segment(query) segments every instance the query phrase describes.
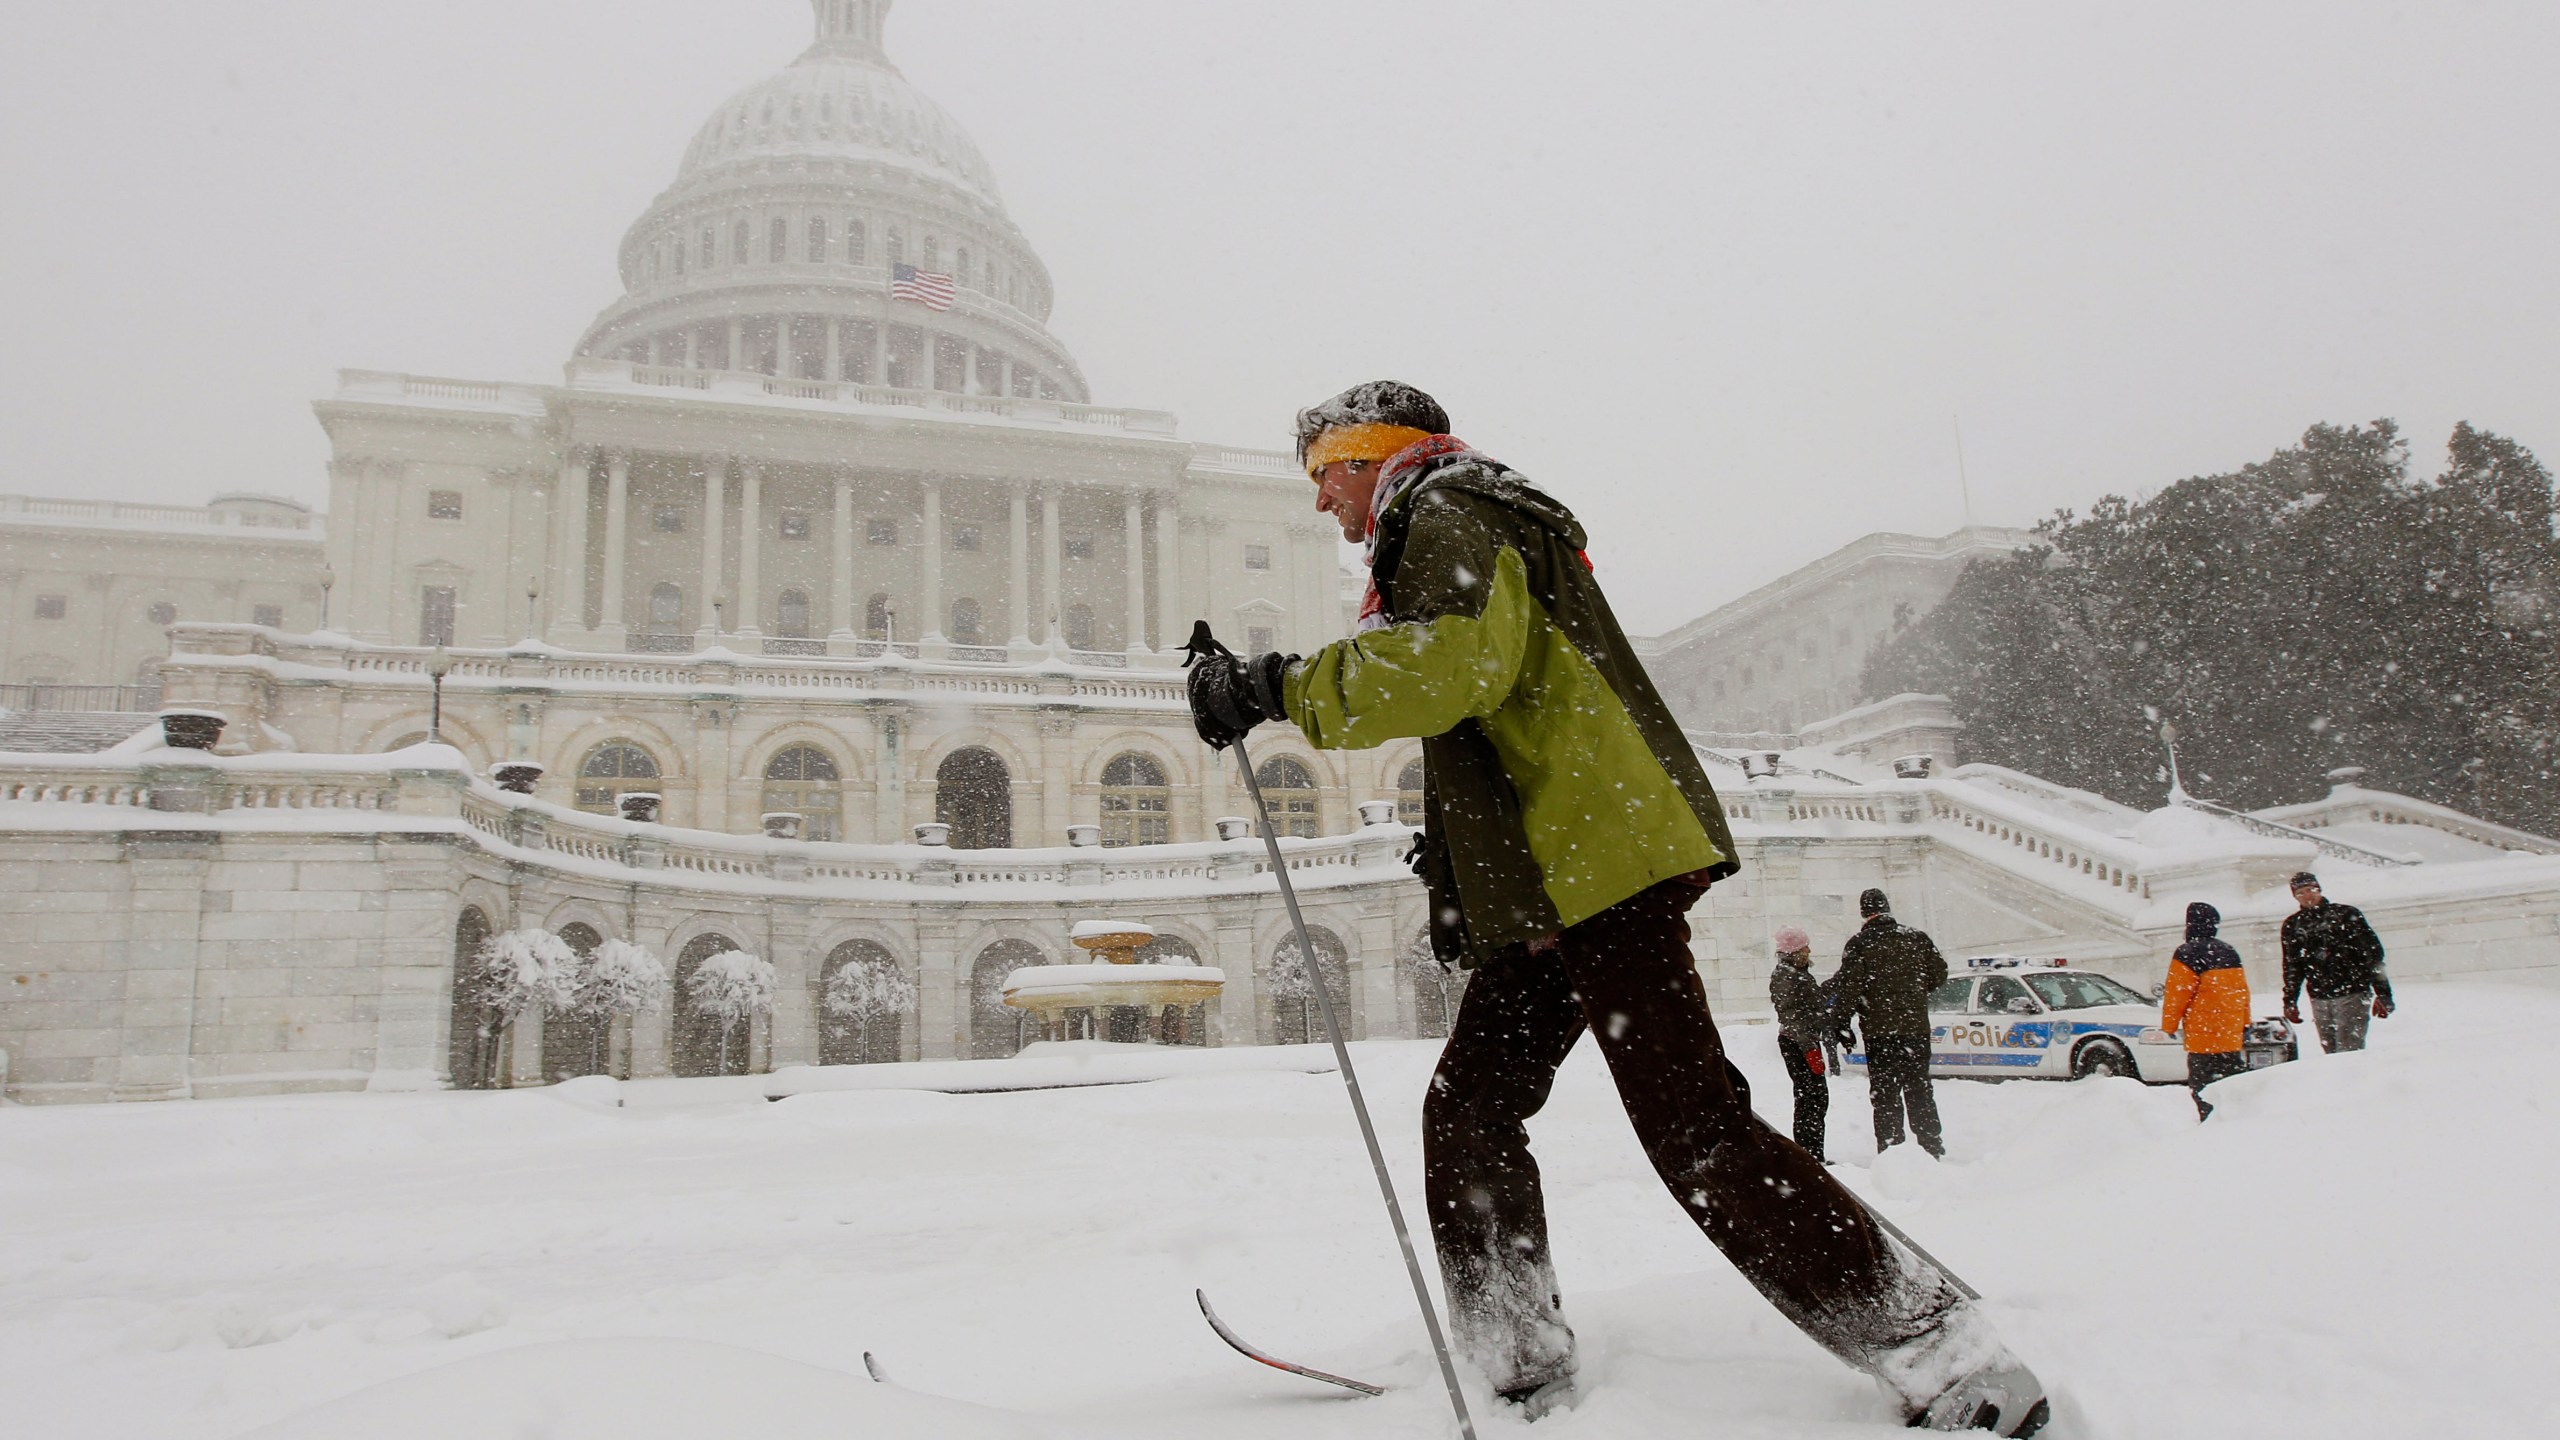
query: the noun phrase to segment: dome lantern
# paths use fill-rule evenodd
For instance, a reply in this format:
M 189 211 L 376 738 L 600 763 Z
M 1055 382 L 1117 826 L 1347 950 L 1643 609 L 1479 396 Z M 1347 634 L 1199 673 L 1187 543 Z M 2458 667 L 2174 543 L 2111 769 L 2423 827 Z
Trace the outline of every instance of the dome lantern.
M 817 20 L 817 41 L 804 60 L 819 58 L 859 59 L 882 65 L 888 64 L 882 41 L 886 15 L 893 0 L 812 0 Z

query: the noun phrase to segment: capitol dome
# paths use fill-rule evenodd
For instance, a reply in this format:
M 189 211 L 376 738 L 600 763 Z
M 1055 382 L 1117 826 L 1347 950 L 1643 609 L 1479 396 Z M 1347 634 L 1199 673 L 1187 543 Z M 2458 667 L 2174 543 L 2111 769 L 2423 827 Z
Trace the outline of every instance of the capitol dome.
M 1079 367 L 1044 326 L 1053 302 L 1048 272 L 1006 211 L 992 169 L 968 132 L 891 64 L 882 41 L 890 0 L 815 0 L 817 39 L 791 66 L 727 99 L 696 132 L 670 185 L 625 236 L 619 261 L 626 294 L 593 322 L 577 353 L 651 367 L 756 372 L 783 378 L 1080 402 L 1089 398 Z

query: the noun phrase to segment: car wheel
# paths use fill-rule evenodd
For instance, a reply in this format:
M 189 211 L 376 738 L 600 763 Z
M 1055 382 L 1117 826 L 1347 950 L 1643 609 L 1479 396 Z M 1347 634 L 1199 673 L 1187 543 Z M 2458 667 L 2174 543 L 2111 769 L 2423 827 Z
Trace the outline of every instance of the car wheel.
M 2130 1054 L 2113 1042 L 2097 1041 L 2084 1046 L 2074 1057 L 2073 1078 L 2078 1079 L 2105 1076 L 2139 1079 L 2139 1072 Z

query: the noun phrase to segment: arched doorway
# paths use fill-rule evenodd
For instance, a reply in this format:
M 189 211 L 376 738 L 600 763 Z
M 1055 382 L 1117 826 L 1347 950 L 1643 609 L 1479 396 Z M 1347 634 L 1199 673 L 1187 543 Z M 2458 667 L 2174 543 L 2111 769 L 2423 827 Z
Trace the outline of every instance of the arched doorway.
M 869 940 L 850 940 L 833 948 L 820 969 L 816 1009 L 820 1029 L 819 1064 L 893 1063 L 902 1058 L 905 1014 L 893 1012 L 843 1016 L 829 1012 L 825 999 L 840 973 L 857 968 L 894 975 L 899 970 L 895 958 L 886 948 Z
M 1029 942 L 1010 939 L 997 941 L 981 951 L 971 968 L 969 1045 L 971 1058 L 985 1059 L 1010 1057 L 1037 1034 L 1037 1020 L 1030 1013 L 1003 1004 L 1002 981 L 1014 969 L 1049 963 L 1049 957 Z
M 1298 959 L 1298 943 L 1294 935 L 1284 939 L 1275 949 L 1265 977 L 1265 990 L 1272 998 L 1275 1044 L 1323 1043 L 1327 1037 L 1318 1000 Z M 1358 1036 L 1350 1002 L 1347 951 L 1338 936 L 1326 927 L 1311 924 L 1307 929 L 1317 952 L 1317 968 L 1349 1040 Z
M 1316 838 L 1319 834 L 1318 795 L 1314 776 L 1305 764 L 1293 757 L 1281 756 L 1268 760 L 1256 768 L 1255 776 L 1276 833 L 1283 837 Z
M 949 845 L 964 849 L 1009 848 L 1012 843 L 1012 820 L 1009 772 L 1000 757 L 984 747 L 967 747 L 955 751 L 943 760 L 936 771 L 936 821 L 950 826 Z
M 712 932 L 689 941 L 681 951 L 674 971 L 675 1003 L 672 1061 L 675 1073 L 681 1076 L 709 1076 L 723 1073 L 741 1075 L 751 1072 L 752 1020 L 737 1021 L 726 1037 L 727 1068 L 724 1073 L 720 1062 L 724 1051 L 722 1027 L 716 1019 L 700 1012 L 691 1001 L 691 981 L 695 972 L 711 957 L 742 948 L 726 936 Z
M 1419 827 L 1424 823 L 1426 803 L 1426 772 L 1424 762 L 1417 758 L 1401 768 L 1397 782 L 1397 820 L 1405 825 Z
M 819 749 L 805 744 L 791 746 L 774 755 L 764 770 L 763 809 L 767 812 L 794 812 L 804 816 L 801 838 L 813 841 L 834 841 L 840 837 L 842 808 L 840 774 L 836 761 Z
M 452 994 L 448 1062 L 451 1087 L 458 1089 L 494 1088 L 497 1073 L 498 1031 L 502 1016 L 473 998 L 482 948 L 494 931 L 486 915 L 477 907 L 465 906 L 456 922 L 451 983 Z
M 552 1082 L 589 1075 L 610 1074 L 611 1018 L 571 1012 L 571 1014 L 547 1014 L 542 1023 L 542 1067 L 545 1078 Z M 604 939 L 596 929 L 582 923 L 571 923 L 557 932 L 561 940 L 574 952 L 583 967 Z
M 1469 972 L 1457 970 L 1442 965 L 1435 955 L 1428 932 L 1418 932 L 1399 953 L 1399 967 L 1412 987 L 1414 998 L 1415 1032 L 1416 1038 L 1440 1038 L 1449 1036 Z

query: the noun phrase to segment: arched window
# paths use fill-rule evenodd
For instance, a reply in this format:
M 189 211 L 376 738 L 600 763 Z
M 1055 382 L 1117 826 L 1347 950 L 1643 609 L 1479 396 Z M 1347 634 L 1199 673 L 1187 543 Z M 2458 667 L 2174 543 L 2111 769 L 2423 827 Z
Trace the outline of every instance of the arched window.
M 1257 768 L 1256 777 L 1277 834 L 1283 837 L 1315 838 L 1320 833 L 1315 777 L 1301 761 L 1283 755 L 1267 761 Z
M 648 623 L 653 630 L 671 630 L 681 626 L 684 607 L 684 597 L 680 587 L 670 582 L 659 582 L 650 589 L 648 603 Z
M 753 1020 L 741 1018 L 723 1036 L 723 1025 L 714 1017 L 700 1012 L 691 1001 L 691 981 L 705 960 L 741 948 L 735 941 L 716 933 L 696 937 L 681 950 L 674 970 L 675 1008 L 672 1065 L 679 1076 L 740 1075 L 750 1073 Z
M 700 268 L 708 270 L 716 267 L 717 259 L 716 232 L 713 227 L 707 225 L 700 231 L 699 244 L 699 260 Z
M 672 265 L 672 273 L 679 278 L 686 273 L 687 249 L 684 237 L 680 234 L 669 236 L 668 242 Z
M 827 998 L 840 974 L 848 969 L 895 977 L 900 969 L 889 951 L 874 942 L 856 939 L 833 948 L 821 967 L 816 1008 L 820 1030 L 819 1064 L 894 1063 L 901 1058 L 905 1013 L 876 1005 L 846 1014 L 829 1009 Z
M 823 217 L 813 217 L 808 221 L 807 234 L 807 260 L 815 265 L 825 263 L 829 258 L 829 229 L 827 220 Z
M 1265 990 L 1273 1002 L 1274 1043 L 1282 1044 L 1319 1043 L 1327 1039 L 1316 993 L 1301 961 L 1297 940 L 1293 934 L 1276 947 L 1265 977 Z M 1337 935 L 1322 925 L 1310 925 L 1307 932 L 1317 951 L 1317 968 L 1347 1039 L 1358 1038 L 1350 1004 L 1346 949 Z
M 830 842 L 841 837 L 841 777 L 836 762 L 822 751 L 807 745 L 796 745 L 778 752 L 764 768 L 763 811 L 800 813 L 804 818 L 802 838 Z
M 886 641 L 892 639 L 891 630 L 893 614 L 889 595 L 883 593 L 875 593 L 868 598 L 865 610 L 865 637 L 877 641 Z
M 752 227 L 748 221 L 741 219 L 734 223 L 732 235 L 731 263 L 739 267 L 750 263 L 752 246 Z
M 890 268 L 905 262 L 904 238 L 901 227 L 893 224 L 886 230 L 886 263 Z
M 1072 649 L 1089 651 L 1095 648 L 1094 613 L 1089 605 L 1075 604 L 1068 607 L 1065 616 L 1064 626 L 1067 645 Z
M 942 761 L 936 772 L 935 809 L 937 822 L 950 825 L 949 845 L 965 849 L 1008 848 L 1012 845 L 1010 779 L 1006 764 L 991 751 L 977 746 L 956 750 Z
M 552 1083 L 582 1076 L 611 1073 L 612 1019 L 580 1013 L 546 1014 L 543 1020 L 543 1075 Z M 598 931 L 582 923 L 572 923 L 558 931 L 559 937 L 583 963 L 590 958 L 603 939 Z
M 1149 756 L 1126 751 L 1110 760 L 1103 770 L 1100 800 L 1100 823 L 1104 847 L 1168 843 L 1170 794 L 1163 768 Z
M 940 270 L 939 257 L 940 253 L 938 237 L 927 236 L 922 241 L 923 268 L 930 270 Z
M 610 816 L 618 813 L 619 796 L 626 792 L 656 792 L 661 775 L 659 765 L 648 752 L 630 741 L 610 741 L 591 751 L 579 767 L 575 796 L 576 809 Z
M 982 951 L 970 967 L 969 1055 L 979 1059 L 1005 1058 L 1017 1053 L 1028 1040 L 1037 1037 L 1037 1022 L 1030 1012 L 1005 1005 L 1002 998 L 1003 981 L 1013 970 L 1050 963 L 1050 958 L 1027 941 L 1008 939 L 995 942 Z
M 978 645 L 983 643 L 980 602 L 973 598 L 964 597 L 954 600 L 949 638 L 954 642 L 967 645 Z
M 783 264 L 788 259 L 788 222 L 780 218 L 775 218 L 769 223 L 768 256 L 770 263 Z
M 965 286 L 972 282 L 970 250 L 965 246 L 959 246 L 956 252 L 955 267 L 955 277 L 958 283 Z
M 1417 759 L 1403 766 L 1398 775 L 1397 818 L 1401 823 L 1418 827 L 1424 823 L 1426 779 L 1424 761 Z
M 455 1089 L 493 1088 L 498 1081 L 498 1033 L 501 1017 L 478 1001 L 474 984 L 480 969 L 480 950 L 494 931 L 486 915 L 476 907 L 465 906 L 458 918 L 454 932 L 448 1061 L 450 1082 Z
M 858 266 L 867 264 L 867 227 L 861 219 L 848 221 L 846 264 Z
M 797 589 L 785 589 L 779 597 L 776 619 L 778 634 L 788 638 L 806 638 L 809 632 L 810 604 L 807 592 Z

